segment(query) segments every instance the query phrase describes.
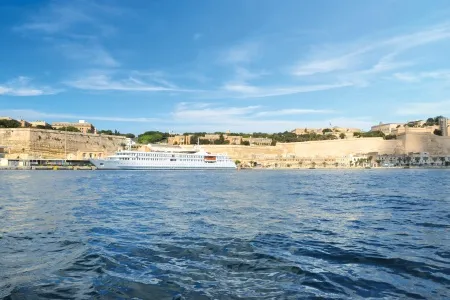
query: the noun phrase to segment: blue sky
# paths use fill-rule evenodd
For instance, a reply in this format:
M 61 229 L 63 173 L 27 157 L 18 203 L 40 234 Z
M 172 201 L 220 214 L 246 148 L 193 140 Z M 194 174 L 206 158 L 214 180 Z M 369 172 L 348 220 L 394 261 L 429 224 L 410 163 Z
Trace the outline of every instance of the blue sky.
M 405 121 L 443 114 L 450 117 L 450 2 L 446 0 L 421 1 L 375 0 L 360 1 L 236 0 L 217 1 L 77 0 L 70 1 L 2 0 L 0 4 L 0 114 L 29 120 L 64 121 L 88 120 L 99 128 L 138 133 L 148 130 L 184 132 L 197 131 L 277 132 L 303 127 L 349 126 L 367 129 L 375 123 Z

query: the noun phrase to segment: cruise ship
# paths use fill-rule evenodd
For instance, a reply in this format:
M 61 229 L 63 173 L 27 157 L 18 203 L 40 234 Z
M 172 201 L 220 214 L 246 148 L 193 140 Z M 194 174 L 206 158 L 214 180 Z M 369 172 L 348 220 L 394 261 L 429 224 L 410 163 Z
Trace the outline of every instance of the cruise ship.
M 91 159 L 90 162 L 100 170 L 186 170 L 199 169 L 203 170 L 210 169 L 236 169 L 235 163 L 225 154 L 211 154 L 198 147 L 191 150 L 178 147 L 161 146 L 149 145 L 150 152 L 125 150 L 117 152 L 115 155 L 109 156 L 103 159 Z

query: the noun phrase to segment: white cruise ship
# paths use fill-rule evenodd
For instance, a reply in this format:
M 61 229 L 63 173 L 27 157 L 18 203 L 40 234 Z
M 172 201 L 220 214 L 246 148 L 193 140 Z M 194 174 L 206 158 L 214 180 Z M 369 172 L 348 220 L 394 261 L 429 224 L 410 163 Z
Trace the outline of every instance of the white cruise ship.
M 118 152 L 114 155 L 101 159 L 91 159 L 90 162 L 100 170 L 154 170 L 175 169 L 179 170 L 198 169 L 235 169 L 237 165 L 225 154 L 211 154 L 199 148 L 191 150 L 178 147 L 162 147 L 152 145 L 149 152 L 124 150 Z

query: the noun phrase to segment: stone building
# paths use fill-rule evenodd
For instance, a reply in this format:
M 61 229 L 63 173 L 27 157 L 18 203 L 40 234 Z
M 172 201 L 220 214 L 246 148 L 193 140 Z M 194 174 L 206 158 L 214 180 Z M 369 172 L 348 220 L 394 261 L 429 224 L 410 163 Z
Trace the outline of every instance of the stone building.
M 440 117 L 442 118 L 439 118 L 439 128 L 441 131 L 442 132 L 442 136 L 449 136 L 448 123 L 448 119 L 444 117 Z
M 251 137 L 249 138 L 242 138 L 243 143 L 244 142 L 247 141 L 251 144 L 249 145 L 267 146 L 270 146 L 272 143 L 272 139 L 268 138 L 257 138 Z
M 168 144 L 171 145 L 187 145 L 191 144 L 192 135 L 177 135 L 168 138 Z
M 50 126 L 50 124 L 44 121 L 37 120 L 39 121 L 34 121 L 30 122 L 31 127 L 35 127 L 39 126 L 48 127 Z
M 291 131 L 291 133 L 295 133 L 297 135 L 312 134 L 310 133 L 320 134 L 320 135 L 324 133 L 323 131 L 326 129 L 330 129 L 332 131 L 330 132 L 326 132 L 326 134 L 330 134 L 339 137 L 341 133 L 344 133 L 346 137 L 352 137 L 354 132 L 361 132 L 361 129 L 355 128 L 350 128 L 334 126 L 335 127 L 325 128 L 297 128 Z
M 372 126 L 370 131 L 374 132 L 375 131 L 380 131 L 386 135 L 389 135 L 394 133 L 392 132 L 403 125 L 404 124 L 396 123 L 388 123 L 384 124 L 380 122 L 380 124 L 378 125 Z
M 65 122 L 56 122 L 52 123 L 52 127 L 56 128 L 54 129 L 59 129 L 63 128 L 72 127 L 76 128 L 82 133 L 96 133 L 96 131 L 95 127 L 91 124 L 83 120 L 81 120 L 77 123 Z
M 236 136 L 228 135 L 224 135 L 224 137 L 225 141 L 229 141 L 229 144 L 232 145 L 239 145 L 241 144 L 243 139 L 242 136 Z

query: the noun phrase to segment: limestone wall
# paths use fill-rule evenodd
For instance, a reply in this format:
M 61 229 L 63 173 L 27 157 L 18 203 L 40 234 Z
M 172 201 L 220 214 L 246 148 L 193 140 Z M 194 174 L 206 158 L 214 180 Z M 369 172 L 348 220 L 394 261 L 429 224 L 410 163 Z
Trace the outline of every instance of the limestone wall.
M 381 138 L 361 138 L 337 140 L 320 141 L 316 141 L 296 143 L 279 143 L 275 146 L 257 146 L 223 145 L 203 145 L 204 149 L 213 153 L 227 153 L 234 160 L 248 161 L 251 160 L 270 160 L 293 156 L 300 158 L 326 158 L 333 157 L 337 158 L 351 155 L 377 152 L 378 154 L 397 155 L 407 154 L 411 152 L 426 152 L 432 155 L 450 155 L 450 137 L 442 137 L 427 133 L 408 133 L 399 136 L 397 140 L 385 140 Z
M 443 137 L 432 134 L 407 134 L 399 137 L 399 139 L 403 141 L 405 153 L 409 153 L 413 152 L 415 153 L 422 152 L 426 152 L 432 155 L 446 155 L 450 154 L 450 137 Z
M 233 160 L 250 161 L 264 161 L 279 160 L 287 157 L 308 158 L 340 158 L 351 155 L 375 152 L 379 154 L 407 154 L 411 152 L 426 152 L 432 155 L 450 155 L 450 137 L 442 137 L 431 134 L 421 133 L 407 133 L 399 136 L 397 140 L 384 140 L 380 138 L 362 138 L 294 143 L 279 143 L 275 146 L 210 145 L 203 145 L 204 150 L 214 153 L 227 153 Z M 101 157 L 113 154 L 125 143 L 125 137 L 90 134 L 86 134 L 27 128 L 19 128 L 17 129 L 0 129 L 0 145 L 9 146 L 7 158 L 64 158 L 66 141 L 67 141 L 67 159 L 86 159 L 90 157 Z
M 297 157 L 339 157 L 351 154 L 377 152 L 383 154 L 400 154 L 404 152 L 402 140 L 385 140 L 382 138 L 358 138 L 356 139 L 330 140 L 331 141 L 316 141 L 310 142 L 294 143 L 294 149 L 288 151 L 293 151 Z
M 283 153 L 283 148 L 276 146 L 253 146 L 231 145 L 202 145 L 202 148 L 209 152 L 214 153 L 226 153 L 231 159 L 236 160 L 244 160 L 248 161 L 252 160 L 273 158 L 274 159 L 279 158 Z
M 87 134 L 49 130 L 45 130 L 28 128 L 16 128 L 12 129 L 0 129 L 0 145 L 9 146 L 7 158 L 65 158 L 65 152 L 68 159 L 86 159 L 90 157 L 98 157 L 112 154 L 120 148 L 121 144 L 125 143 L 125 138 L 117 136 L 108 136 L 93 134 Z

